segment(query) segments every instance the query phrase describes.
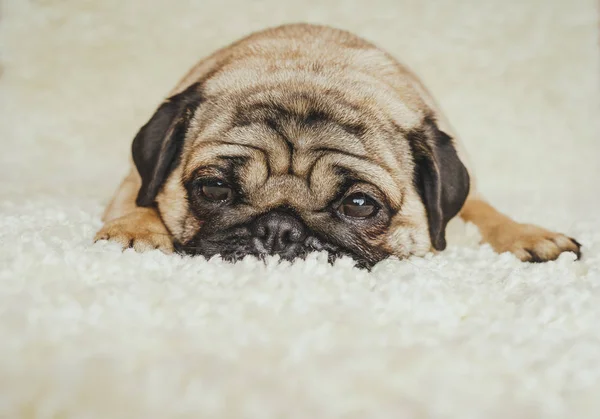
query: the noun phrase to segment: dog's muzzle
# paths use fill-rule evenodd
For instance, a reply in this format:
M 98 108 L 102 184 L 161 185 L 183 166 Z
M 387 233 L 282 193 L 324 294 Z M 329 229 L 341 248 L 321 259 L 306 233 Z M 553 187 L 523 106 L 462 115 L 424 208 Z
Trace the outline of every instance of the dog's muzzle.
M 240 260 L 249 255 L 255 256 L 262 259 L 270 255 L 277 255 L 284 260 L 304 259 L 309 253 L 314 252 L 327 251 L 329 263 L 342 256 L 349 256 L 354 259 L 359 267 L 372 267 L 373 262 L 361 257 L 339 245 L 334 244 L 312 232 L 296 214 L 277 209 L 261 215 L 249 222 L 221 231 L 209 228 L 203 229 L 191 240 L 187 244 L 175 243 L 175 249 L 181 253 L 197 255 L 202 255 L 208 259 L 218 254 L 225 260 L 234 262 Z

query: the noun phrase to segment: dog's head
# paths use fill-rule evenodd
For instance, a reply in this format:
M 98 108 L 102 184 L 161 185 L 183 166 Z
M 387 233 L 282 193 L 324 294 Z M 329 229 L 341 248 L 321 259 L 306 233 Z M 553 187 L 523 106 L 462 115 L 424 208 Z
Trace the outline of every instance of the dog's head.
M 299 83 L 242 93 L 216 94 L 206 91 L 199 82 L 166 100 L 136 137 L 132 148 L 134 161 L 143 182 L 136 201 L 139 206 L 156 205 L 179 250 L 208 257 L 220 255 L 227 260 L 237 260 L 247 255 L 263 256 L 275 253 L 288 260 L 303 256 L 312 251 L 328 251 L 331 259 L 348 254 L 361 265 L 368 267 L 390 255 L 403 257 L 445 247 L 445 225 L 461 208 L 469 189 L 468 173 L 458 158 L 451 138 L 439 129 L 431 112 L 421 112 L 417 123 L 408 128 L 383 111 L 377 112 L 376 104 L 355 100 L 346 91 Z

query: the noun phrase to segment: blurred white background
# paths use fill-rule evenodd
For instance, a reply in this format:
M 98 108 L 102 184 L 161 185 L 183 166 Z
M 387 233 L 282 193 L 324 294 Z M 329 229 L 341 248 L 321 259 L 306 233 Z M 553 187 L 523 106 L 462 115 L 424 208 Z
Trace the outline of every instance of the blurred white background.
M 524 197 L 542 194 L 545 200 L 558 191 L 569 194 L 571 203 L 583 199 L 598 177 L 599 135 L 598 57 L 594 0 L 561 1 L 451 0 L 424 1 L 416 0 L 310 0 L 303 2 L 264 0 L 145 1 L 9 0 L 3 3 L 0 37 L 3 74 L 0 80 L 0 140 L 3 144 L 0 168 L 2 179 L 21 178 L 27 181 L 2 185 L 0 193 L 20 194 L 34 190 L 73 192 L 106 199 L 126 169 L 126 158 L 132 138 L 176 81 L 200 58 L 252 31 L 281 23 L 305 21 L 328 24 L 350 30 L 380 45 L 416 71 L 439 100 L 470 152 L 482 189 L 491 197 L 522 193 Z

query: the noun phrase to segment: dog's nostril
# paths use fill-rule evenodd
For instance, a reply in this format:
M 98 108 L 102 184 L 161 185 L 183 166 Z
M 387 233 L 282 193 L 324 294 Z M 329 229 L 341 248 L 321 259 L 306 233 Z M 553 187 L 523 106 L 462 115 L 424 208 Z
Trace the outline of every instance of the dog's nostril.
M 290 230 L 286 229 L 282 227 L 275 235 L 276 239 L 273 248 L 274 251 L 279 252 L 286 250 L 289 246 L 293 244 L 290 238 Z
M 291 232 L 288 230 L 284 230 L 280 235 L 280 241 L 284 244 L 292 243 L 292 241 Z
M 291 226 L 283 226 L 280 233 L 281 241 L 287 244 L 298 243 L 302 241 L 304 237 L 304 233 L 302 229 Z

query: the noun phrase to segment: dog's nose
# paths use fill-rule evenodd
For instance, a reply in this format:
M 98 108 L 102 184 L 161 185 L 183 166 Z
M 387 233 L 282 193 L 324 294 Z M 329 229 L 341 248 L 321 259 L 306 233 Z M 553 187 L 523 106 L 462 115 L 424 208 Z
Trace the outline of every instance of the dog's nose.
M 293 216 L 282 212 L 273 211 L 260 217 L 255 221 L 253 231 L 253 243 L 256 250 L 262 254 L 279 254 L 284 257 L 289 258 L 295 257 L 302 251 L 303 247 L 302 243 L 306 237 L 305 227 L 302 222 Z

